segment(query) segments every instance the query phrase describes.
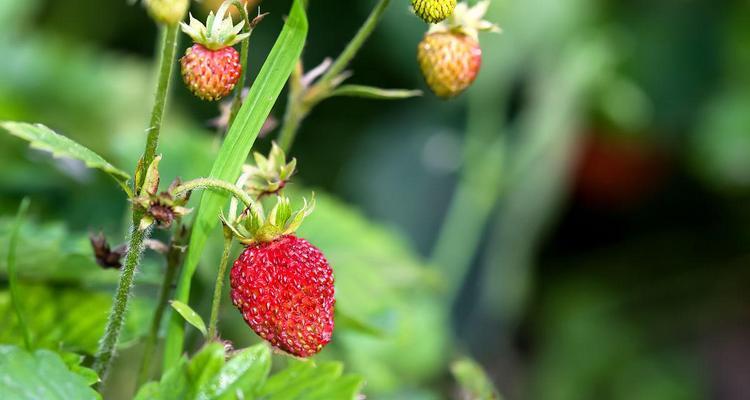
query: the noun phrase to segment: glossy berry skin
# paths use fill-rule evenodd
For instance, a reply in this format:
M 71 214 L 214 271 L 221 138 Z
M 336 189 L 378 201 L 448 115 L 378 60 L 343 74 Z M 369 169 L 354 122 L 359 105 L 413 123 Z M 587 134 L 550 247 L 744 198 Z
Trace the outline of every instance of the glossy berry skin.
M 426 34 L 418 46 L 417 58 L 422 73 L 428 86 L 435 95 L 444 98 L 449 98 L 459 95 L 474 82 L 480 70 L 482 58 L 482 51 L 477 40 L 470 36 L 456 32 L 435 32 Z
M 442 21 L 451 15 L 452 15 L 457 4 L 457 0 L 411 0 L 415 14 L 428 23 L 434 24 Z
M 257 334 L 277 348 L 299 357 L 309 357 L 319 352 L 331 339 L 334 326 L 334 279 L 332 270 L 322 252 L 305 240 L 292 235 L 285 235 L 269 242 L 260 242 L 249 245 L 235 262 L 230 274 L 231 292 L 232 301 L 242 314 L 246 322 Z
M 180 60 L 183 80 L 191 92 L 201 99 L 209 101 L 216 101 L 230 94 L 239 79 L 242 69 L 239 54 L 233 47 L 227 47 L 217 50 L 211 50 L 197 43 L 186 50 L 186 54 Z

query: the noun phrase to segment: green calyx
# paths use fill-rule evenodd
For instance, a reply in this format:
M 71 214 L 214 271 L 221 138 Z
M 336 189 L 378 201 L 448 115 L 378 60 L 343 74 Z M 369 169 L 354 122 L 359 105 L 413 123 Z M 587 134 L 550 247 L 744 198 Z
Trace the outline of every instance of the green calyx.
M 497 25 L 483 19 L 490 5 L 490 0 L 483 0 L 478 2 L 473 6 L 469 6 L 467 2 L 462 2 L 457 5 L 452 15 L 440 23 L 432 25 L 428 33 L 443 32 L 459 32 L 478 40 L 478 32 L 491 32 L 500 33 L 501 29 Z
M 158 168 L 162 156 L 157 156 L 148 168 L 144 179 L 144 183 L 137 196 L 132 199 L 134 205 L 142 210 L 144 214 L 140 222 L 139 229 L 144 230 L 155 224 L 162 228 L 166 228 L 170 227 L 173 221 L 188 214 L 192 211 L 185 207 L 190 197 L 175 196 L 173 192 L 180 184 L 179 179 L 174 180 L 166 192 L 159 193 L 158 190 L 160 179 Z
M 254 153 L 255 165 L 247 165 L 242 169 L 248 178 L 244 185 L 244 189 L 257 199 L 267 195 L 276 194 L 284 188 L 295 172 L 297 161 L 293 158 L 288 164 L 286 156 L 282 149 L 274 142 L 267 158 L 258 152 Z
M 235 45 L 250 36 L 250 32 L 240 33 L 244 27 L 245 21 L 243 20 L 235 25 L 230 14 L 227 14 L 229 8 L 233 3 L 230 1 L 225 1 L 217 11 L 217 13 L 210 12 L 205 25 L 190 14 L 189 20 L 189 24 L 181 23 L 181 27 L 184 33 L 191 37 L 195 43 L 198 43 L 211 50 L 218 50 Z
M 276 203 L 267 216 L 261 203 L 257 202 L 243 213 L 233 222 L 229 222 L 222 216 L 221 221 L 227 229 L 244 244 L 249 244 L 261 242 L 270 242 L 281 236 L 294 233 L 301 225 L 304 219 L 311 214 L 315 206 L 314 193 L 310 202 L 303 198 L 303 206 L 296 210 L 292 208 L 289 198 L 282 196 L 277 196 Z

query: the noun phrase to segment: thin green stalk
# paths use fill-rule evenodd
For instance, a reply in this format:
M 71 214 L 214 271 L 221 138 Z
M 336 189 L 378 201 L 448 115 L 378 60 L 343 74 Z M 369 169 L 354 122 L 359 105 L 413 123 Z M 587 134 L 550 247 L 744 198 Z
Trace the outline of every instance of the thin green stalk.
M 324 85 L 329 83 L 339 75 L 346 68 L 369 37 L 375 28 L 390 2 L 390 0 L 380 0 L 367 19 L 354 37 L 335 61 L 330 68 L 322 77 L 318 84 Z
M 30 202 L 27 196 L 20 203 L 15 221 L 13 225 L 9 242 L 9 247 L 7 257 L 7 263 L 9 280 L 9 284 L 11 296 L 11 302 L 18 320 L 20 329 L 22 331 L 25 347 L 28 351 L 32 349 L 32 342 L 26 321 L 23 314 L 20 301 L 22 297 L 19 291 L 19 287 L 16 266 L 16 254 L 20 230 L 21 225 L 27 212 Z
M 101 339 L 95 362 L 93 367 L 103 382 L 108 372 L 115 350 L 124 321 L 131 290 L 134 282 L 134 275 L 144 249 L 144 242 L 149 237 L 150 229 L 142 230 L 138 229 L 138 225 L 136 223 L 131 229 L 128 251 L 125 258 L 125 262 L 109 316 L 104 335 Z
M 231 126 L 242 104 L 242 93 L 244 89 L 246 79 L 249 48 L 249 38 L 242 41 L 240 55 L 241 69 L 242 73 L 236 86 L 236 92 L 233 101 L 230 114 L 229 122 L 227 126 Z M 243 29 L 243 32 L 248 33 L 252 32 L 251 20 L 250 20 L 245 7 L 240 1 L 234 0 L 232 4 L 238 9 L 245 22 Z
M 250 207 L 254 204 L 254 201 L 250 195 L 234 184 L 221 180 L 209 178 L 199 178 L 185 182 L 174 189 L 173 195 L 178 198 L 191 191 L 199 189 L 213 189 L 227 192 L 234 196 L 245 204 L 245 206 Z
M 159 330 L 167 304 L 176 273 L 182 259 L 182 246 L 187 235 L 186 233 L 182 232 L 183 226 L 180 225 L 176 227 L 174 235 L 177 239 L 173 239 L 166 257 L 167 259 L 166 268 L 148 336 L 144 345 L 144 349 L 140 368 L 137 381 L 138 388 L 143 383 L 147 381 L 150 374 L 150 368 L 154 353 L 158 337 Z
M 290 78 L 290 88 L 286 110 L 283 121 L 283 125 L 279 134 L 279 145 L 286 153 L 290 151 L 302 122 L 314 105 L 326 97 L 330 92 L 340 81 L 340 76 L 370 36 L 377 25 L 391 0 L 381 0 L 372 11 L 357 33 L 323 76 L 312 87 L 306 88 L 301 86 L 302 70 L 301 61 Z
M 145 177 L 145 171 L 154 159 L 156 155 L 163 117 L 166 104 L 169 86 L 174 68 L 176 52 L 178 41 L 179 23 L 174 25 L 164 26 L 162 34 L 161 53 L 158 75 L 157 87 L 149 124 L 147 140 L 141 163 L 139 167 L 140 173 L 136 174 L 137 180 L 135 183 L 135 193 L 138 193 Z
M 217 337 L 217 332 L 218 316 L 220 308 L 222 292 L 227 268 L 232 245 L 232 237 L 231 233 L 225 234 L 225 241 L 220 266 L 217 275 L 214 292 L 208 330 L 208 339 L 211 340 Z

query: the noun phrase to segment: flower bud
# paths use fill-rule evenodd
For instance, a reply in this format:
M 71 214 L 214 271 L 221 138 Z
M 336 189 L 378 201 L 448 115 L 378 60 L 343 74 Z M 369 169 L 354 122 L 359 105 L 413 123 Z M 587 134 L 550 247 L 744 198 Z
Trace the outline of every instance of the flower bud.
M 190 0 L 144 0 L 148 12 L 151 17 L 158 22 L 169 25 L 173 25 L 182 21 L 186 15 L 190 4 Z

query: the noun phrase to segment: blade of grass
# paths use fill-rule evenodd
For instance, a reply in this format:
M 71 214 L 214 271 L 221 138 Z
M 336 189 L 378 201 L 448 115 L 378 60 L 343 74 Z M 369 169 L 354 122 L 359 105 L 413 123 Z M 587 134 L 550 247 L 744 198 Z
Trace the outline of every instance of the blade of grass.
M 229 131 L 211 171 L 209 177 L 231 182 L 236 180 L 258 134 L 300 55 L 306 38 L 308 26 L 304 9 L 301 0 L 294 0 L 291 11 L 277 40 Z M 212 191 L 205 191 L 202 196 L 193 224 L 193 230 L 189 244 L 185 263 L 182 269 L 174 299 L 188 304 L 192 278 L 196 269 L 210 232 L 217 226 L 220 209 L 228 200 L 228 194 Z M 164 355 L 164 368 L 170 368 L 178 361 L 183 350 L 184 336 L 184 322 L 180 316 L 173 313 L 169 323 Z
M 19 291 L 16 264 L 16 254 L 20 229 L 30 203 L 29 198 L 25 197 L 20 204 L 15 221 L 13 225 L 9 242 L 9 247 L 7 255 L 7 264 L 9 279 L 9 284 L 11 296 L 11 301 L 19 323 L 20 328 L 22 332 L 25 346 L 28 351 L 32 349 L 30 334 L 23 313 L 20 303 L 21 296 Z

